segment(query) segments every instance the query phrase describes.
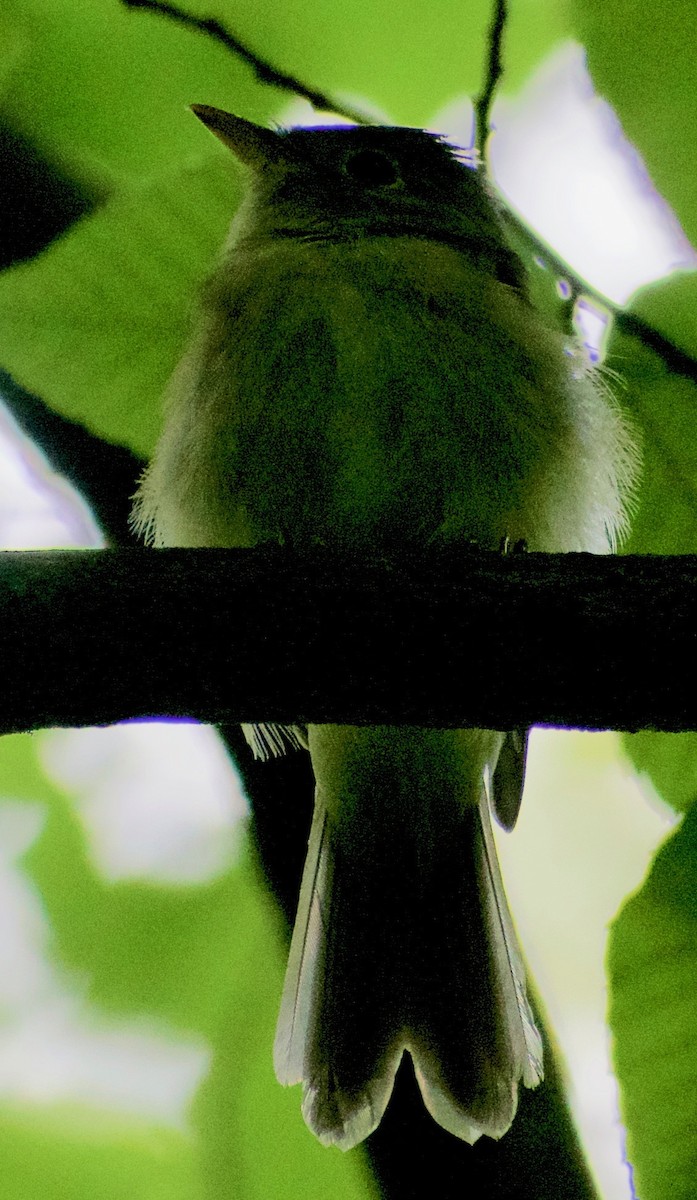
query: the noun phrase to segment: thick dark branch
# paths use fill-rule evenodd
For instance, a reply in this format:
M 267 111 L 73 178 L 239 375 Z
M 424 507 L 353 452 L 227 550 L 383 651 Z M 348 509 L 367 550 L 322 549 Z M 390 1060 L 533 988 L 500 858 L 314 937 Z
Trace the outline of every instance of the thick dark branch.
M 373 124 L 372 118 L 361 111 L 339 101 L 334 97 L 305 84 L 296 77 L 273 67 L 232 34 L 216 18 L 198 18 L 174 5 L 158 0 L 121 0 L 127 8 L 148 10 L 211 38 L 248 65 L 262 84 L 275 87 L 307 100 L 317 110 L 334 112 L 357 124 Z
M 534 723 L 594 728 L 697 730 L 697 705 L 691 702 L 697 668 L 697 558 L 603 557 L 588 555 L 500 555 L 472 550 L 397 563 L 355 562 L 319 550 L 301 555 L 271 547 L 248 551 L 217 550 L 5 552 L 0 559 L 0 660 L 3 666 L 0 729 L 6 732 L 56 725 L 106 724 L 129 718 L 188 716 L 207 722 L 266 721 L 385 723 L 506 728 Z

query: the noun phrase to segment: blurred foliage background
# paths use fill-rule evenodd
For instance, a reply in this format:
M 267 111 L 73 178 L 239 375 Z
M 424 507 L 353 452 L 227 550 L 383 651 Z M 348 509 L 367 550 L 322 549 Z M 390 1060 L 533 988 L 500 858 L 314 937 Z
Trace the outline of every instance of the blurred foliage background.
M 248 835 L 239 786 L 215 733 L 183 724 L 5 737 L 0 745 L 0 889 L 3 899 L 0 1000 L 0 1189 L 7 1200 L 132 1197 L 138 1200 L 361 1198 L 378 1194 L 360 1150 L 343 1156 L 318 1146 L 301 1123 L 298 1094 L 274 1083 L 270 1052 L 285 956 L 283 921 L 267 894 Z M 192 101 L 214 104 L 263 123 L 303 109 L 289 97 L 256 82 L 250 70 L 204 39 L 111 0 L 6 0 L 0 13 L 0 156 L 5 182 L 0 252 L 0 366 L 54 409 L 107 441 L 147 457 L 159 429 L 161 392 L 182 348 L 195 295 L 223 239 L 240 191 L 233 164 L 184 109 Z M 614 917 L 609 954 L 610 1023 L 634 1186 L 643 1200 L 692 1200 L 697 1169 L 697 1052 L 692 1034 L 697 994 L 695 736 L 642 733 L 626 739 L 624 759 L 613 736 L 538 735 L 520 829 L 502 848 L 514 906 L 536 977 L 572 1067 L 575 1111 L 588 1143 L 596 1129 L 595 1169 L 607 1200 L 629 1195 L 629 1174 L 602 1141 L 615 1104 L 600 1022 L 603 926 Z M 190 11 L 219 17 L 269 61 L 327 91 L 370 106 L 395 124 L 467 126 L 467 99 L 482 87 L 491 5 L 483 0 L 439 0 L 428 5 L 381 0 L 191 0 Z M 515 98 L 570 39 L 584 46 L 595 89 L 609 100 L 646 166 L 620 148 L 653 205 L 652 179 L 694 246 L 697 242 L 696 126 L 690 117 L 697 87 L 692 0 L 648 6 L 637 0 L 511 0 L 497 139 L 514 129 Z M 626 381 L 622 394 L 643 436 L 646 468 L 629 550 L 657 553 L 696 552 L 695 381 L 621 332 L 612 339 L 607 364 Z M 3 465 L 0 515 L 5 545 L 100 544 L 97 526 L 6 417 L 4 431 L 16 457 Z M 686 270 L 633 294 L 632 309 L 688 354 L 697 355 L 695 273 Z M 520 167 L 534 193 L 545 190 L 540 149 L 529 131 Z M 672 254 L 647 279 L 694 263 L 675 229 Z M 668 831 L 669 811 L 685 817 L 649 866 L 649 856 Z M 521 197 L 498 168 L 495 137 L 491 156 L 503 191 Z M 567 126 L 560 136 L 582 155 L 580 131 Z M 601 168 L 586 162 L 596 194 L 605 184 Z M 561 193 L 547 206 L 566 214 L 569 202 Z M 521 1196 L 512 1177 L 507 1190 L 481 1194 Z M 568 55 L 555 71 L 574 76 Z

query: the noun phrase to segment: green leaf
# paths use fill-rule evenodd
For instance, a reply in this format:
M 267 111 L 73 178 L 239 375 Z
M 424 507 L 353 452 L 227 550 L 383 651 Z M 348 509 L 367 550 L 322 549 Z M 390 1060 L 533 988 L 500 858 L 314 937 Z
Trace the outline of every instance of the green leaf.
M 12 14 L 5 10 L 0 13 L 0 97 L 6 87 L 14 72 L 20 67 L 28 46 L 28 38 Z
M 191 147 L 207 147 L 211 138 L 191 119 L 179 122 L 188 133 L 163 139 L 172 164 L 163 170 L 163 154 L 152 152 L 153 112 L 162 123 L 162 96 L 168 105 L 183 104 L 183 93 L 248 111 L 240 96 L 233 104 L 213 73 L 205 90 L 193 86 L 191 73 L 202 49 L 229 64 L 231 87 L 240 65 L 202 39 L 144 13 L 125 12 L 116 1 L 88 0 L 78 5 L 68 2 L 59 22 L 48 0 L 32 0 L 23 15 L 33 34 L 31 62 L 11 91 L 11 109 L 4 115 L 15 127 L 45 143 L 53 157 L 117 164 L 123 171 L 148 168 L 148 181 L 118 188 L 102 208 L 82 221 L 37 259 L 6 272 L 0 279 L 0 337 L 3 365 L 23 384 L 60 411 L 106 437 L 148 454 L 159 431 L 162 392 L 185 343 L 189 317 L 202 280 L 209 271 L 239 197 L 239 179 L 223 149 L 216 148 L 203 160 L 191 162 Z M 229 5 L 231 27 L 281 65 L 328 89 L 366 95 L 384 105 L 398 119 L 424 124 L 445 100 L 481 86 L 490 0 L 472 0 L 463 13 L 460 0 L 442 4 L 438 21 L 425 22 L 422 5 L 402 6 L 398 27 L 385 19 L 390 0 L 366 8 L 357 0 L 338 9 L 332 0 L 312 9 L 302 0 L 252 17 L 246 5 Z M 519 0 L 506 57 L 509 81 L 515 82 L 561 31 L 556 0 Z M 173 38 L 188 67 L 174 89 L 167 71 L 172 68 Z M 105 102 L 111 91 L 122 99 L 118 106 Z M 162 58 L 152 73 L 161 42 Z M 268 106 L 279 96 L 267 91 Z M 156 86 L 158 102 L 146 90 Z M 140 136 L 142 157 L 134 152 Z
M 614 338 L 608 365 L 620 373 L 624 388 L 619 394 L 635 423 L 642 448 L 642 471 L 633 515 L 631 537 L 623 549 L 635 553 L 679 554 L 697 552 L 697 444 L 694 437 L 694 426 L 697 409 L 697 389 L 692 381 L 671 373 L 667 367 L 629 338 Z
M 692 0 L 654 6 L 639 0 L 569 0 L 575 31 L 587 49 L 589 66 L 597 89 L 616 108 L 625 132 L 641 153 L 656 187 L 672 205 L 692 242 L 697 245 L 697 185 L 694 168 L 697 145 L 697 126 L 689 119 L 697 86 L 697 62 L 693 50 L 695 12 Z M 644 553 L 694 553 L 697 549 L 697 447 L 694 436 L 697 391 L 694 382 L 670 372 L 660 360 L 627 337 L 614 340 L 610 362 L 626 380 L 630 405 L 643 435 L 644 472 L 628 551 Z M 658 792 L 676 809 L 691 805 L 697 788 L 697 736 L 693 734 L 669 735 L 646 733 L 624 738 L 624 745 L 637 768 L 648 773 Z M 632 309 L 683 350 L 697 357 L 697 275 L 691 273 L 674 277 L 636 296 Z
M 502 91 L 507 94 L 518 90 L 555 45 L 571 36 L 572 29 L 570 24 L 567 0 L 513 0 L 509 3 L 503 54 L 504 64 L 504 75 L 502 81 Z M 493 3 L 488 7 L 493 11 Z
M 5 1200 L 125 1200 L 204 1200 L 193 1141 L 178 1132 L 113 1115 L 101 1114 L 75 1106 L 12 1106 L 6 1103 L 0 1110 L 0 1135 L 3 1149 L 0 1158 L 0 1192 Z
M 4 365 L 20 382 L 67 416 L 80 421 L 106 438 L 126 443 L 141 453 L 150 451 L 159 428 L 162 393 L 183 346 L 198 290 L 224 237 L 238 196 L 237 177 L 222 147 L 201 162 L 185 167 L 160 179 L 116 193 L 101 209 L 83 219 L 39 256 L 0 275 L 0 340 Z
M 691 732 L 670 734 L 643 731 L 638 733 L 623 735 L 624 746 L 638 772 L 647 774 L 660 797 L 677 811 L 685 811 L 691 807 L 697 798 L 697 734 Z
M 7 0 L 10 27 L 19 31 L 26 51 L 0 106 L 0 120 L 37 145 L 45 155 L 88 179 L 126 179 L 158 172 L 182 162 L 201 146 L 201 133 L 182 110 L 193 101 L 215 104 L 264 122 L 291 101 L 288 94 L 259 84 L 248 66 L 201 35 L 142 11 L 128 11 L 116 0 Z M 397 123 L 422 125 L 450 99 L 479 91 L 485 68 L 485 35 L 491 18 L 492 0 L 442 0 L 433 10 L 414 0 L 401 3 L 396 21 L 394 0 L 343 0 L 289 0 L 260 6 L 256 0 L 218 0 L 213 13 L 251 48 L 274 65 L 330 93 L 351 95 L 375 104 Z M 561 0 L 519 0 L 513 5 L 506 49 L 506 88 L 517 88 L 531 69 L 566 30 Z M 211 16 L 210 4 L 192 0 L 182 5 L 190 13 Z
M 618 393 L 632 415 L 640 435 L 643 453 L 642 473 L 633 517 L 631 536 L 624 549 L 631 553 L 656 554 L 697 553 L 697 443 L 694 433 L 697 410 L 697 389 L 693 381 L 672 372 L 660 359 L 629 336 L 614 337 L 607 365 L 619 371 L 626 389 Z M 675 809 L 683 812 L 697 796 L 697 735 L 693 733 L 671 734 L 647 732 L 623 736 L 624 747 L 638 771 L 648 774 L 658 794 Z M 683 311 L 681 302 L 686 290 L 693 292 L 695 276 L 674 279 L 640 296 L 636 308 L 643 317 L 650 313 L 657 327 L 678 344 L 689 348 L 692 333 L 686 326 L 691 310 Z M 634 651 L 641 657 L 645 648 L 638 644 Z
M 677 831 L 661 849 L 642 889 L 626 903 L 611 929 L 608 960 L 611 987 L 610 1022 L 613 1035 L 615 1065 L 622 1089 L 622 1107 L 627 1130 L 627 1151 L 634 1168 L 637 1195 L 643 1200 L 693 1200 L 697 1175 L 697 1045 L 694 1034 L 697 987 L 697 808 L 693 808 Z
M 330 1155 L 308 1132 L 301 1117 L 299 1089 L 281 1090 L 273 1075 L 272 1048 L 285 959 L 278 918 L 265 892 L 253 856 L 245 845 L 225 875 L 199 886 L 163 886 L 139 882 L 109 884 L 100 878 L 91 860 L 83 829 L 67 798 L 48 791 L 46 819 L 41 834 L 23 858 L 24 869 L 40 897 L 49 923 L 51 957 L 67 988 L 79 986 L 88 1018 L 144 1018 L 164 1036 L 198 1035 L 211 1050 L 211 1068 L 194 1103 L 195 1151 L 186 1171 L 201 1173 L 208 1197 L 228 1196 L 229 1180 L 245 1179 L 245 1200 L 320 1200 L 328 1195 L 340 1200 L 364 1200 L 371 1193 L 362 1153 Z M 109 1175 L 107 1154 L 102 1155 L 93 1132 L 94 1119 L 88 1110 L 77 1112 L 73 1129 L 65 1130 L 67 1165 L 59 1169 L 66 1174 L 65 1197 L 93 1197 L 82 1181 L 81 1145 L 97 1143 L 93 1171 Z M 108 1151 L 124 1158 L 114 1176 L 119 1181 L 130 1169 L 131 1151 L 121 1143 Z M 33 1200 L 64 1194 L 32 1184 L 16 1196 Z M 175 1200 L 181 1193 L 154 1186 L 152 1192 L 132 1191 L 135 1197 Z M 93 1195 L 110 1200 L 112 1183 L 107 1180 Z M 42 1117 L 38 1114 L 36 1133 L 39 1159 L 42 1151 Z M 12 738 L 8 742 L 17 755 L 29 739 Z M 148 1129 L 133 1121 L 134 1131 L 147 1143 Z M 195 1200 L 196 1192 L 182 1191 L 182 1199 Z M 124 1184 L 118 1196 L 132 1194 Z
M 685 352 L 697 357 L 697 272 L 693 271 L 674 275 L 642 291 L 630 306 L 633 311 Z
M 230 1179 L 245 1179 L 245 1200 L 369 1200 L 374 1194 L 361 1147 L 344 1155 L 328 1152 L 307 1129 L 301 1115 L 301 1088 L 280 1088 L 273 1073 L 272 1049 L 281 991 L 286 947 L 279 951 L 278 923 L 269 903 L 259 896 L 260 881 L 249 858 L 241 864 L 236 876 L 248 887 L 247 902 L 228 914 L 229 953 L 234 959 L 235 973 L 219 1007 L 217 1024 L 211 1038 L 213 1057 L 210 1071 L 195 1100 L 194 1117 L 200 1140 L 204 1172 L 213 1196 L 226 1197 Z
M 693 167 L 697 156 L 697 124 L 692 118 L 697 87 L 697 57 L 694 52 L 695 12 L 693 0 L 673 0 L 658 6 L 637 0 L 569 0 L 576 35 L 587 49 L 589 66 L 598 92 L 612 103 L 626 133 L 642 154 L 654 184 L 673 207 L 693 244 L 697 244 L 697 178 Z
M 0 796 L 4 798 L 20 799 L 50 806 L 61 801 L 61 794 L 55 786 L 47 777 L 41 764 L 39 753 L 40 737 L 30 733 L 5 735 L 0 740 Z
M 4 0 L 12 25 L 20 32 L 24 45 L 21 67 L 13 72 L 0 105 L 0 121 L 33 143 L 49 160 L 60 162 L 69 173 L 92 180 L 125 180 L 165 171 L 201 149 L 201 130 L 184 108 L 192 102 L 225 102 L 260 120 L 268 119 L 278 103 L 278 93 L 256 83 L 250 69 L 205 39 L 147 13 L 127 10 L 116 0 Z M 238 19 L 248 24 L 255 7 L 252 0 L 239 0 Z
M 246 973 L 251 947 L 265 947 L 264 985 L 273 997 L 279 996 L 283 955 L 274 919 L 260 897 L 260 887 L 244 848 L 225 874 L 201 886 L 154 885 L 145 881 L 108 883 L 99 875 L 91 859 L 84 829 L 67 796 L 54 795 L 47 809 L 43 831 L 24 856 L 24 868 L 41 898 L 50 925 L 51 955 L 65 976 L 80 979 L 97 1011 L 124 1016 L 151 1014 L 173 1029 L 210 1036 L 217 1027 L 220 1010 Z

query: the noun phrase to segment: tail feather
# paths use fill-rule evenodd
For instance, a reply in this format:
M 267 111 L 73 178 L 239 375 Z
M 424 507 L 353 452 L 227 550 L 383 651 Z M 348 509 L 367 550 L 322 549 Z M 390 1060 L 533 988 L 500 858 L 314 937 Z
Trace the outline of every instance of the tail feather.
M 274 1046 L 274 1067 L 280 1084 L 293 1085 L 304 1081 L 310 1066 L 309 1058 L 314 1040 L 310 1034 L 310 1028 L 320 1006 L 324 972 L 324 962 L 328 915 L 323 909 L 332 896 L 332 860 L 328 848 L 327 812 L 322 805 L 316 804 L 289 957 Z
M 429 921 L 444 931 L 431 937 L 420 977 L 418 1015 L 407 1043 L 426 1107 L 437 1122 L 455 1135 L 471 1143 L 483 1134 L 498 1139 L 508 1130 L 516 1113 L 519 1080 L 533 1087 L 542 1077 L 542 1045 L 527 998 L 524 973 L 498 867 L 486 796 L 483 791 L 480 804 L 463 813 L 458 837 L 451 833 L 437 854 Z
M 505 893 L 492 831 L 486 794 L 483 791 L 481 805 L 481 820 L 489 885 L 484 892 L 490 911 L 493 943 L 500 957 L 499 975 L 504 984 L 513 984 L 505 988 L 508 1027 L 511 1032 L 515 1057 L 520 1064 L 523 1084 L 527 1087 L 534 1087 L 543 1079 L 543 1044 L 527 994 L 525 970 Z
M 429 756 L 419 749 L 420 778 L 406 780 L 402 772 L 392 778 L 392 797 L 383 803 L 389 767 L 364 768 L 357 793 L 345 795 L 343 805 L 328 804 L 320 784 L 282 1000 L 275 1047 L 275 1070 L 281 1083 L 304 1083 L 304 1119 L 322 1141 L 348 1149 L 370 1134 L 381 1121 L 404 1049 L 410 1052 L 427 1109 L 444 1128 L 471 1143 L 483 1133 L 500 1138 L 515 1116 L 519 1080 L 532 1087 L 541 1078 L 541 1046 L 525 993 L 524 974 L 498 870 L 486 796 L 467 806 L 439 796 L 423 767 Z M 365 789 L 379 783 L 378 793 Z
M 368 906 L 345 892 L 346 877 L 337 868 L 328 813 L 319 794 L 316 804 L 277 1027 L 273 1061 L 278 1081 L 283 1084 L 304 1083 L 303 1116 L 310 1127 L 324 1144 L 336 1143 L 346 1150 L 366 1138 L 379 1124 L 390 1096 L 397 1067 L 403 1051 L 401 1039 L 392 1035 L 391 1005 L 378 1002 L 373 987 L 368 1005 L 361 1005 L 361 994 L 366 1000 L 377 961 L 368 962 L 360 981 L 346 957 L 361 957 L 360 942 L 371 935 L 359 915 L 368 916 Z M 353 910 L 351 942 L 339 941 L 349 911 Z M 352 985 L 358 983 L 361 991 L 357 994 Z

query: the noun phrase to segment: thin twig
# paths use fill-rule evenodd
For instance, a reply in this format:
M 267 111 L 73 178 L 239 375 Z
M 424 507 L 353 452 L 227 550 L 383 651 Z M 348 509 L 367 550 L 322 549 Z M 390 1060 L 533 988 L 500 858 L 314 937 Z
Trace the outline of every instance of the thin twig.
M 494 14 L 488 37 L 489 49 L 487 67 L 487 74 L 483 90 L 474 103 L 476 148 L 481 158 L 483 157 L 489 130 L 490 114 L 496 89 L 503 72 L 502 56 L 501 52 L 508 12 L 506 0 L 495 0 Z
M 216 18 L 198 18 L 162 0 L 121 0 L 126 8 L 148 10 L 200 33 L 219 43 L 251 67 L 258 80 L 263 84 L 275 87 L 307 100 L 317 110 L 334 112 L 352 122 L 362 125 L 370 125 L 376 123 L 369 115 L 351 106 L 339 101 L 335 97 L 306 85 L 295 76 L 278 70 L 261 58 L 237 37 L 230 33 Z
M 615 320 L 617 328 L 627 335 L 635 338 L 661 358 L 670 371 L 697 382 L 697 358 L 682 349 L 639 316 L 619 309 L 615 311 Z
M 609 311 L 612 315 L 616 329 L 627 336 L 635 339 L 659 357 L 670 371 L 697 382 L 697 358 L 677 345 L 644 319 L 633 313 L 627 311 L 600 293 L 574 272 L 572 268 L 547 245 L 542 246 L 535 235 L 515 212 L 504 205 L 499 210 L 503 223 L 509 227 L 513 234 L 523 238 L 529 244 L 530 252 L 539 254 L 555 273 L 569 281 L 573 299 L 583 295 L 599 306 Z
M 315 108 L 335 112 L 358 124 L 369 125 L 375 123 L 368 115 L 341 103 L 329 95 L 309 87 L 292 75 L 278 70 L 263 60 L 213 18 L 198 18 L 162 0 L 120 0 L 127 8 L 148 10 L 203 34 L 218 42 L 250 66 L 261 83 L 276 87 L 308 100 Z M 611 311 L 618 329 L 636 339 L 659 356 L 671 371 L 697 382 L 697 359 L 680 348 L 641 318 L 625 311 L 603 297 L 577 276 L 550 248 L 545 247 L 544 256 L 571 281 L 574 295 L 585 294 Z M 496 89 L 503 72 L 502 46 L 508 14 L 507 0 L 496 0 L 488 37 L 489 51 L 485 85 L 475 104 L 476 141 L 478 153 L 483 155 L 489 128 L 490 113 Z M 509 209 L 503 208 L 502 217 L 521 234 L 533 242 L 533 237 L 524 222 Z

